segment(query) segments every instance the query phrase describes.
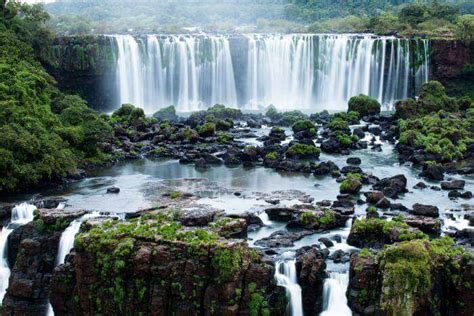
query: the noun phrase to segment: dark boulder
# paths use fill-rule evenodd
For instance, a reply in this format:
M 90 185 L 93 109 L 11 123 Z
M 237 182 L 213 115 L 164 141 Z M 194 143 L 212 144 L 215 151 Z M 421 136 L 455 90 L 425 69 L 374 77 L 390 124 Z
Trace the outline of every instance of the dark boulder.
M 416 215 L 434 217 L 439 217 L 439 211 L 438 207 L 430 205 L 425 205 L 417 203 L 413 205 L 412 210 L 410 210 L 410 213 Z
M 441 188 L 444 190 L 460 190 L 464 189 L 465 183 L 465 181 L 463 180 L 454 180 L 450 181 L 445 181 L 441 182 Z
M 385 196 L 392 198 L 397 198 L 399 194 L 407 192 L 406 185 L 407 187 L 407 178 L 403 175 L 398 175 L 389 178 L 385 178 L 376 183 L 373 187 L 376 190 L 382 191 Z

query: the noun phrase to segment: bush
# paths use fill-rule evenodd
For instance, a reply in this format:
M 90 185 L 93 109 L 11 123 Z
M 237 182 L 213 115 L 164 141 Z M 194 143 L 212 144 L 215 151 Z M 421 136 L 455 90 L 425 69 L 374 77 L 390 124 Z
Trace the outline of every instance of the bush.
M 143 109 L 134 106 L 130 104 L 123 104 L 120 108 L 113 112 L 112 117 L 112 122 L 116 122 L 130 126 L 138 127 L 144 124 L 146 118 Z
M 166 107 L 159 110 L 153 114 L 154 115 L 152 116 L 161 121 L 166 120 L 173 121 L 177 120 L 176 110 L 174 106 L 172 105 L 167 107 Z
M 375 99 L 365 95 L 361 94 L 358 96 L 351 97 L 348 103 L 348 111 L 353 111 L 358 113 L 361 117 L 365 116 L 376 115 L 380 114 L 381 106 L 379 102 Z

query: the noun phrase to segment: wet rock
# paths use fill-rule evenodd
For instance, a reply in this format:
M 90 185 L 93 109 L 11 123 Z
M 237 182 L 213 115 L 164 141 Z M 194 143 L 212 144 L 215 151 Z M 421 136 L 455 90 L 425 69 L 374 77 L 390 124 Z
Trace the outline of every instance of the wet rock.
M 428 187 L 424 182 L 419 182 L 413 187 L 416 189 L 424 189 Z
M 404 204 L 398 203 L 391 203 L 390 208 L 392 210 L 406 211 L 409 209 L 403 205 Z
M 372 191 L 368 192 L 365 192 L 364 194 L 366 198 L 367 203 L 375 204 L 381 200 L 385 197 L 383 192 L 379 191 Z
M 205 169 L 209 168 L 209 166 L 205 159 L 204 158 L 200 158 L 195 161 L 195 167 L 201 169 Z
M 412 227 L 418 228 L 418 229 L 427 234 L 435 235 L 439 235 L 441 231 L 441 224 L 440 220 L 429 217 L 422 216 L 418 216 L 416 217 L 409 217 L 405 218 L 405 223 Z
M 323 244 L 328 248 L 333 247 L 334 245 L 334 244 L 329 238 L 325 237 L 322 237 L 317 240 L 319 241 Z
M 403 175 L 398 175 L 389 178 L 385 178 L 376 183 L 373 187 L 375 190 L 382 191 L 384 195 L 390 198 L 397 198 L 401 194 L 407 192 L 406 185 L 407 187 L 407 178 Z
M 322 302 L 324 281 L 326 273 L 325 270 L 326 269 L 325 256 L 323 252 L 316 247 L 305 247 L 298 250 L 296 254 L 296 270 L 298 282 L 302 291 L 302 295 L 303 311 L 305 315 L 315 315 L 320 313 L 322 309 Z
M 464 189 L 465 183 L 465 181 L 463 180 L 454 180 L 450 181 L 445 181 L 441 182 L 441 188 L 444 190 L 460 190 Z
M 341 173 L 343 174 L 354 173 L 363 174 L 363 172 L 361 168 L 356 166 L 345 166 L 341 169 Z
M 361 163 L 361 159 L 358 157 L 349 157 L 346 161 L 347 164 L 358 165 L 362 164 Z
M 386 209 L 390 207 L 391 203 L 387 198 L 382 198 L 382 199 L 378 201 L 375 205 L 377 208 Z
M 326 162 L 322 162 L 320 163 L 314 168 L 313 173 L 316 176 L 323 176 L 332 174 L 335 172 L 339 171 L 339 169 L 337 165 L 333 162 L 332 161 L 328 161 Z
M 330 259 L 334 261 L 334 263 L 344 263 L 349 262 L 350 259 L 349 254 L 346 253 L 342 250 L 341 249 L 334 251 L 329 257 Z
M 365 137 L 365 133 L 363 129 L 361 128 L 355 128 L 353 131 L 353 135 L 356 135 L 359 139 L 363 139 Z
M 280 230 L 273 233 L 269 236 L 265 238 L 259 240 L 255 242 L 255 245 L 263 247 L 270 248 L 290 247 L 294 246 L 294 242 L 299 240 L 305 237 L 314 234 L 309 230 L 297 232 L 292 232 Z
M 269 209 L 265 209 L 265 211 L 269 217 L 270 220 L 280 221 L 287 222 L 294 218 L 300 211 L 295 208 L 267 208 Z
M 453 190 L 449 192 L 448 195 L 449 198 L 459 198 L 461 197 L 461 193 L 460 192 L 456 190 Z
M 444 173 L 445 171 L 443 167 L 439 165 L 433 164 L 429 164 L 431 165 L 425 165 L 422 172 L 421 171 L 420 176 L 426 178 L 430 180 L 443 180 L 444 178 Z
M 197 209 L 187 209 L 182 211 L 179 215 L 179 220 L 182 225 L 191 227 L 198 226 L 205 226 L 214 221 L 218 213 L 217 211 L 213 211 L 205 209 L 195 208 Z
M 473 197 L 473 193 L 470 191 L 466 191 L 462 193 L 460 197 L 464 199 L 471 199 Z
M 377 305 L 378 289 L 378 265 L 375 259 L 375 256 L 360 256 L 357 254 L 352 254 L 350 258 L 349 283 L 347 292 L 348 304 L 351 309 L 355 312 L 362 315 L 370 315 L 369 311 L 375 309 L 374 305 Z
M 337 243 L 341 243 L 342 242 L 342 238 L 341 235 L 335 234 L 337 235 L 335 235 L 332 237 L 334 241 L 335 240 Z
M 107 189 L 106 193 L 111 194 L 118 194 L 120 192 L 120 188 L 116 187 L 111 187 L 107 188 Z
M 416 215 L 434 217 L 439 217 L 439 211 L 438 207 L 430 205 L 426 205 L 418 203 L 414 204 L 410 213 Z
M 57 208 L 61 203 L 65 203 L 67 201 L 65 198 L 59 197 L 51 197 L 42 199 L 36 200 L 35 200 L 31 203 L 33 204 L 38 208 L 53 209 Z

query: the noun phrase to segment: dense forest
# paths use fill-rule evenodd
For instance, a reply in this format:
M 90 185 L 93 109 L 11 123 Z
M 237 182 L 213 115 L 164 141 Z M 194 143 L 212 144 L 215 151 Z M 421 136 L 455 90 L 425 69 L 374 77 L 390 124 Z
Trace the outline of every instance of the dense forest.
M 458 20 L 459 16 L 466 15 L 463 19 L 473 23 L 469 14 L 474 13 L 474 5 L 469 1 L 412 1 L 382 0 L 322 1 L 318 0 L 264 1 L 160 1 L 156 0 L 136 1 L 97 1 L 93 0 L 81 1 L 71 1 L 63 0 L 47 5 L 47 9 L 54 16 L 50 24 L 60 32 L 69 34 L 74 33 L 149 32 L 184 32 L 183 27 L 190 29 L 197 27 L 209 31 L 238 32 L 266 31 L 287 32 L 357 32 L 370 31 L 382 34 L 400 33 L 406 35 L 416 34 L 425 35 L 452 35 L 460 28 Z M 113 5 L 113 12 L 108 9 Z

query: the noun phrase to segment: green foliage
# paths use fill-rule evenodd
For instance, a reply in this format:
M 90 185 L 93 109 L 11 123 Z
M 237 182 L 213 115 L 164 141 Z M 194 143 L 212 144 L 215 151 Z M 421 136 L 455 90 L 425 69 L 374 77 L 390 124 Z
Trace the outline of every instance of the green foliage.
M 222 144 L 228 143 L 232 141 L 233 141 L 233 136 L 224 132 L 221 132 L 217 134 L 217 139 L 218 143 L 224 143 Z
M 320 153 L 320 149 L 314 146 L 303 144 L 295 144 L 288 148 L 286 155 L 290 157 L 303 158 L 305 158 L 318 157 Z
M 214 135 L 215 133 L 216 127 L 214 123 L 205 123 L 197 128 L 197 131 L 200 136 L 205 137 L 209 137 Z
M 381 106 L 379 102 L 375 99 L 362 94 L 358 96 L 351 97 L 348 103 L 348 111 L 353 111 L 357 112 L 361 116 L 376 115 L 380 113 Z
M 276 152 L 271 152 L 267 154 L 266 154 L 265 158 L 268 159 L 272 160 L 276 160 L 278 157 L 278 153 Z
M 458 38 L 468 45 L 472 42 L 474 41 L 474 15 L 472 14 L 461 15 L 457 20 L 456 25 L 456 34 L 457 38 Z
M 106 122 L 77 97 L 62 95 L 55 87 L 52 79 L 35 59 L 31 46 L 18 38 L 27 37 L 24 33 L 20 36 L 8 29 L 0 32 L 0 135 L 0 193 L 10 192 L 33 187 L 44 181 L 54 181 L 74 173 L 77 167 L 89 160 L 96 161 L 106 159 L 101 150 L 100 143 L 107 139 L 111 131 Z
M 160 120 L 173 120 L 177 119 L 176 110 L 174 106 L 172 105 L 167 107 L 166 107 L 159 110 L 153 114 L 153 118 L 154 117 Z
M 145 123 L 146 118 L 143 109 L 134 106 L 130 104 L 123 104 L 120 108 L 113 112 L 111 117 L 113 122 L 114 122 L 136 127 L 141 126 Z

